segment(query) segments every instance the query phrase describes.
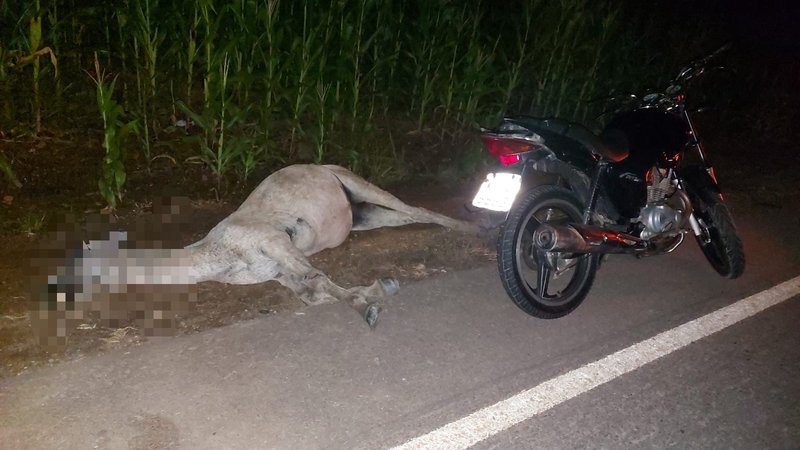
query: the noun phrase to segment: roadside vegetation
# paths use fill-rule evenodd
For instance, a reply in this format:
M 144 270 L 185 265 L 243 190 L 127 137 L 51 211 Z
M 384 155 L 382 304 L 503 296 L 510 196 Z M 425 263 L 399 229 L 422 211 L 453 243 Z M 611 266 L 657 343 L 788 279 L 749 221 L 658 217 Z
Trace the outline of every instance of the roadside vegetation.
M 603 98 L 657 81 L 675 57 L 652 52 L 657 25 L 633 26 L 622 2 L 518 0 L 497 5 L 480 0 L 454 1 L 333 0 L 326 2 L 275 0 L 252 1 L 210 0 L 127 0 L 116 2 L 63 0 L 9 1 L 0 4 L 0 129 L 5 136 L 20 139 L 57 134 L 59 130 L 79 128 L 101 129 L 104 133 L 102 161 L 98 161 L 97 190 L 112 208 L 122 199 L 128 169 L 148 168 L 159 158 L 177 164 L 202 163 L 219 193 L 228 181 L 246 179 L 292 162 L 341 163 L 377 182 L 397 180 L 422 171 L 436 172 L 440 167 L 430 167 L 423 147 L 409 150 L 398 144 L 404 135 L 416 133 L 443 140 L 496 122 L 506 112 L 565 117 L 589 123 L 603 110 Z M 467 144 L 461 151 L 444 159 L 468 172 L 479 159 Z M 164 142 L 166 129 L 183 131 L 182 141 L 191 152 L 177 152 Z M 0 168 L 7 182 L 20 183 L 13 173 L 14 156 L 0 153 Z M 128 140 L 109 133 L 137 130 Z M 96 90 L 97 108 L 88 102 Z

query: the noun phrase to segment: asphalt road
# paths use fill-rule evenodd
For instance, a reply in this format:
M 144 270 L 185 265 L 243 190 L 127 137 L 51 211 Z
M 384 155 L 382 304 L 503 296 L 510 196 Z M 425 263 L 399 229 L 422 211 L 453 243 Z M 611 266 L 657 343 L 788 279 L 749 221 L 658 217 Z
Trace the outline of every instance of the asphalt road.
M 641 260 L 623 256 L 612 257 L 602 268 L 590 297 L 573 315 L 547 322 L 526 316 L 508 301 L 493 267 L 449 274 L 404 287 L 399 295 L 388 300 L 379 327 L 372 332 L 345 304 L 306 308 L 299 314 L 279 314 L 191 336 L 158 340 L 128 351 L 93 356 L 0 381 L 0 448 L 225 448 L 334 449 L 391 448 L 458 420 L 485 407 L 800 275 L 796 219 L 776 220 L 768 214 L 739 221 L 749 262 L 745 276 L 733 282 L 716 276 L 692 241 L 671 255 Z M 553 448 L 800 448 L 800 296 L 788 300 L 526 419 L 475 444 L 479 449 Z

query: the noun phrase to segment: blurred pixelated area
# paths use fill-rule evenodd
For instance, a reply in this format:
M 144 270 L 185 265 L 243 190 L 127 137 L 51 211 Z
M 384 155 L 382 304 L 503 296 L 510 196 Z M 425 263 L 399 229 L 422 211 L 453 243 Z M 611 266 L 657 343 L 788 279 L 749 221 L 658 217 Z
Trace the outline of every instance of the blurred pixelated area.
M 29 314 L 33 331 L 40 344 L 51 350 L 65 347 L 70 332 L 85 324 L 117 329 L 134 326 L 145 336 L 170 336 L 176 334 L 178 317 L 187 317 L 196 299 L 196 286 L 190 282 L 180 243 L 181 214 L 181 208 L 188 209 L 188 198 L 157 199 L 152 205 L 152 213 L 137 218 L 125 232 L 113 215 L 90 214 L 80 223 L 68 216 L 61 220 L 55 230 L 46 234 L 32 251 L 29 276 L 30 292 Z

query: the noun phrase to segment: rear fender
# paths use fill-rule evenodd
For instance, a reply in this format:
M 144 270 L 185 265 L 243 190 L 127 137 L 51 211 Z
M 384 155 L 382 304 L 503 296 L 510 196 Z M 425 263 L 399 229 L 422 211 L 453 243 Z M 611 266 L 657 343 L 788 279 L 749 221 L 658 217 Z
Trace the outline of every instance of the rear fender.
M 572 191 L 580 201 L 584 205 L 588 204 L 591 194 L 592 180 L 589 174 L 569 163 L 559 159 L 553 154 L 540 153 L 541 158 L 532 158 L 527 163 L 532 167 L 526 171 L 532 174 L 546 174 L 550 177 L 551 183 L 544 182 L 532 183 L 531 187 L 541 184 L 555 184 L 559 180 L 566 184 L 566 187 Z M 608 218 L 615 220 L 619 218 L 619 213 L 613 205 L 606 194 L 605 189 L 601 189 L 596 208 L 598 213 Z M 527 176 L 527 178 L 532 178 L 532 176 Z
M 529 172 L 533 175 L 537 172 L 546 174 L 560 178 L 566 183 L 568 188 L 574 192 L 584 206 L 588 201 L 590 195 L 591 183 L 590 177 L 573 166 L 552 156 L 547 156 L 530 160 L 530 168 Z M 538 184 L 546 184 L 544 183 L 532 183 L 532 187 Z M 529 174 L 528 179 L 532 178 Z

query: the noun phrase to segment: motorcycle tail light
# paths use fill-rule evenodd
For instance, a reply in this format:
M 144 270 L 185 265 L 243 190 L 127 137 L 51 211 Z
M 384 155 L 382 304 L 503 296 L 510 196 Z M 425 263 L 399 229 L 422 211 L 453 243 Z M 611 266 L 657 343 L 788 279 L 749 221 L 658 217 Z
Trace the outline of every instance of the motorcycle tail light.
M 499 158 L 501 163 L 507 166 L 515 163 L 521 160 L 520 154 L 533 150 L 534 144 L 525 140 L 505 138 L 492 135 L 483 135 L 481 138 L 488 150 L 490 154 Z
M 520 161 L 522 157 L 518 154 L 512 154 L 510 155 L 500 155 L 499 158 L 500 162 L 505 166 L 509 166 L 514 164 Z

